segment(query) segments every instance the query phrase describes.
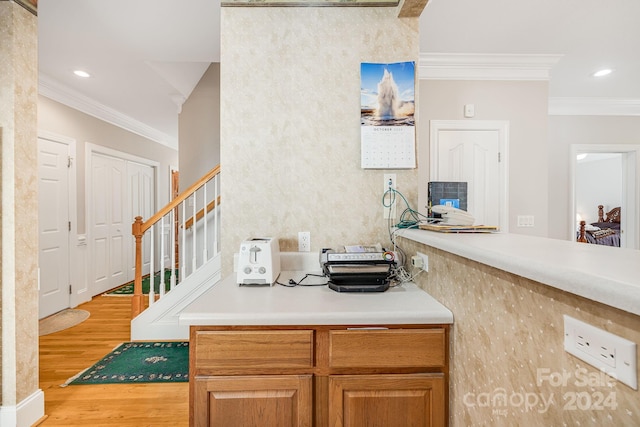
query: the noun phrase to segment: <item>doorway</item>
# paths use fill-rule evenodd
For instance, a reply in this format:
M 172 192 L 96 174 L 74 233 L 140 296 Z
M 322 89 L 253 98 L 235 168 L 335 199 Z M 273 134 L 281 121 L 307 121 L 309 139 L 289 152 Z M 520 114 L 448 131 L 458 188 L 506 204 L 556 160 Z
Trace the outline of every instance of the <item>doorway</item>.
M 620 222 L 620 246 L 625 248 L 640 249 L 640 241 L 638 219 L 640 211 L 638 204 L 640 200 L 640 145 L 613 145 L 609 144 L 589 145 L 573 144 L 570 149 L 571 193 L 569 240 L 575 240 L 577 227 L 580 220 L 584 219 L 587 223 L 596 222 L 598 205 L 603 205 L 605 212 L 619 205 L 621 209 Z M 590 174 L 583 173 L 584 168 L 590 168 Z M 588 178 L 583 177 L 588 174 Z
M 508 164 L 508 129 L 509 125 L 507 121 L 448 121 L 431 120 L 430 125 L 430 181 L 450 181 L 467 182 L 468 202 L 467 210 L 474 216 L 476 225 L 497 225 L 501 232 L 508 232 L 507 178 Z

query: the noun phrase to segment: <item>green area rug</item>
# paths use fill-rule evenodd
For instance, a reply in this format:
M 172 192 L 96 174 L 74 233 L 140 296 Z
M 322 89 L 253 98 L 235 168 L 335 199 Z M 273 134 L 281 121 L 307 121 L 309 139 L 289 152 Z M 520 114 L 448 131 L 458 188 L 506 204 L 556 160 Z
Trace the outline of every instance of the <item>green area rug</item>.
M 134 291 L 134 282 L 132 281 L 110 291 L 104 295 L 133 295 Z M 150 278 L 148 275 L 142 278 L 142 290 L 144 295 L 148 295 L 150 287 Z M 154 293 L 159 294 L 161 276 L 159 271 L 154 274 Z M 167 268 L 164 273 L 165 279 L 165 292 L 168 292 L 170 289 L 170 276 L 171 270 Z M 178 273 L 176 270 L 176 284 L 177 282 Z
M 175 382 L 189 382 L 189 342 L 127 342 L 120 345 L 94 365 L 68 380 L 63 386 L 70 385 L 126 383 Z

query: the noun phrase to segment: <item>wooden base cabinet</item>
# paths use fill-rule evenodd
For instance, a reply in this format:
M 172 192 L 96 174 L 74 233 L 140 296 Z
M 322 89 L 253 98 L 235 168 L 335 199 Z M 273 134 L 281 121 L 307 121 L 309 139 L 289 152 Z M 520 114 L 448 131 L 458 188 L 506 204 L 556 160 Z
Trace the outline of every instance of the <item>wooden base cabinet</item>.
M 376 325 L 372 326 L 192 326 L 190 342 L 190 426 L 195 427 L 438 427 L 447 425 L 448 409 L 448 325 Z
M 292 427 L 312 427 L 312 376 L 264 376 L 250 377 L 238 376 L 234 377 L 222 376 L 195 378 L 194 418 L 192 425 L 201 426 L 269 426 Z
M 329 426 L 336 427 L 419 427 L 444 426 L 445 416 L 445 405 L 444 374 L 410 374 L 408 375 L 375 375 L 331 376 L 329 380 Z

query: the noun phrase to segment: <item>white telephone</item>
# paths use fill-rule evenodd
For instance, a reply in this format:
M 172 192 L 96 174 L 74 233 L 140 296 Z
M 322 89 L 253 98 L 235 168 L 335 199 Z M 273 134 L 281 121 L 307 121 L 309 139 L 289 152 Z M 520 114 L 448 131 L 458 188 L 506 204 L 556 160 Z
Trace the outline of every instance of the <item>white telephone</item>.
M 475 218 L 471 214 L 466 211 L 450 206 L 440 205 L 436 205 L 431 208 L 433 212 L 441 215 L 442 219 L 441 224 L 446 225 L 469 226 L 474 224 Z

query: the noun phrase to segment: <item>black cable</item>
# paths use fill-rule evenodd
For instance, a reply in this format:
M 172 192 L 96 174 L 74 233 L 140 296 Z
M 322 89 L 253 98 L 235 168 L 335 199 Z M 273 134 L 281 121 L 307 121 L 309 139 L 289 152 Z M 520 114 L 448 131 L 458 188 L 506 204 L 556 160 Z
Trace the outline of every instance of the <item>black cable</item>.
M 306 278 L 310 276 L 319 277 L 327 277 L 323 274 L 321 275 L 319 274 L 307 273 L 303 278 L 298 281 L 297 282 L 292 279 L 289 279 L 288 283 L 282 283 L 276 280 L 276 282 L 275 283 L 285 287 L 308 286 L 326 286 L 328 283 L 328 281 L 324 283 L 318 284 L 304 284 L 302 283 Z

